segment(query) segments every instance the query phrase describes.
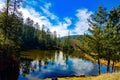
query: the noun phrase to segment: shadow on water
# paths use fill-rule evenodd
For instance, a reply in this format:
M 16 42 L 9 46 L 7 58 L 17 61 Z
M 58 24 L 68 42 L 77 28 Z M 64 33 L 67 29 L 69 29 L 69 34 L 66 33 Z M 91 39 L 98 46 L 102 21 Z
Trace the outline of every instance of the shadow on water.
M 10 55 L 7 55 L 7 51 L 3 50 L 0 50 L 0 80 L 17 80 L 19 75 L 19 62 L 15 54 L 14 53 Z

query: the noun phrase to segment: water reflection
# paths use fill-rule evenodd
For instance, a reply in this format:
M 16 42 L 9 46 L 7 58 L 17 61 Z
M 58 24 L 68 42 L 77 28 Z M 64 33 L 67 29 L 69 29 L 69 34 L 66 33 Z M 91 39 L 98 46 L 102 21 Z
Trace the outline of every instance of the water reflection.
M 84 59 L 80 53 L 75 52 L 70 54 L 68 53 L 64 53 L 61 51 L 56 51 L 51 53 L 49 52 L 43 52 L 40 51 L 36 53 L 32 52 L 30 53 L 26 53 L 26 55 L 22 55 L 21 57 L 20 72 L 19 80 L 27 80 L 31 78 L 52 78 L 64 76 L 70 76 L 77 75 L 75 76 L 84 75 L 97 75 L 98 72 L 97 67 L 98 66 L 97 63 L 92 62 Z M 105 73 L 106 71 L 106 66 L 102 65 L 101 70 L 102 73 Z

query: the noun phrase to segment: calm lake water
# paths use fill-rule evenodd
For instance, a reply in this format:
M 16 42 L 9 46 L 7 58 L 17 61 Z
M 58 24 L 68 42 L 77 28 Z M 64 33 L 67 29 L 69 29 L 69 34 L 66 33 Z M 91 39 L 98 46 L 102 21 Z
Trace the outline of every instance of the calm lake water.
M 91 61 L 84 58 L 82 53 L 78 52 L 71 52 L 55 51 L 48 51 L 32 50 L 34 51 L 30 51 L 21 53 L 20 62 L 20 74 L 18 80 L 36 80 L 42 78 L 40 79 L 51 78 L 67 76 L 71 76 L 76 75 L 76 76 L 85 75 L 89 76 L 93 75 L 97 75 L 98 74 L 97 63 Z M 106 73 L 106 68 L 108 68 L 104 65 L 101 65 L 101 73 Z

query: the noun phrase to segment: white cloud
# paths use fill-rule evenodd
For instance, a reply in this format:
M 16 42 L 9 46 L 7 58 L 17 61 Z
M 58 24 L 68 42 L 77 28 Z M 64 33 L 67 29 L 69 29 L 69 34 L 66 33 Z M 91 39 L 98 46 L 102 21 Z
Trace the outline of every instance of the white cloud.
M 89 27 L 87 19 L 89 18 L 92 13 L 93 12 L 86 10 L 88 9 L 81 9 L 77 10 L 76 18 L 77 16 L 78 20 L 75 25 L 75 29 L 72 31 L 75 32 L 78 34 L 84 34 L 85 31 L 87 31 Z
M 42 25 L 51 25 L 51 24 L 48 19 L 44 16 L 43 16 L 38 12 L 34 11 L 36 10 L 30 7 L 25 7 L 27 8 L 21 8 L 20 11 L 22 11 L 23 15 L 24 20 L 25 19 L 29 17 L 31 19 L 35 22 L 38 22 L 41 28 Z
M 68 35 L 68 30 L 69 32 L 68 28 L 67 30 L 68 26 L 70 26 L 72 22 L 71 21 L 68 17 L 66 17 L 62 20 L 64 21 L 59 21 L 59 18 L 55 15 L 49 11 L 50 6 L 51 8 L 51 3 L 46 3 L 46 4 L 40 7 L 43 11 L 45 13 L 41 13 L 34 10 L 36 9 L 29 7 L 31 6 L 26 6 L 25 8 L 21 8 L 20 11 L 22 11 L 24 19 L 28 18 L 29 16 L 34 22 L 38 22 L 41 28 L 42 25 L 45 25 L 45 27 L 49 28 L 51 32 L 52 32 L 56 31 L 58 35 L 59 33 L 61 37 L 64 36 Z M 58 25 L 54 25 L 54 23 L 50 22 L 49 18 L 48 17 L 49 15 L 50 19 L 52 19 L 56 21 L 57 23 L 56 24 Z
M 5 5 L 4 0 L 0 0 L 0 10 L 2 10 Z
M 59 22 L 58 25 L 52 26 L 50 28 L 52 32 L 55 31 L 59 34 L 60 34 L 61 38 L 63 36 L 67 36 L 69 31 L 67 28 L 68 28 L 68 25 L 69 27 L 72 23 L 73 22 L 69 19 L 71 18 L 66 17 L 66 19 L 65 17 L 63 22 Z
M 21 10 L 23 13 L 24 18 L 30 17 L 32 19 L 36 22 L 38 22 L 40 25 L 41 27 L 43 24 L 53 32 L 56 31 L 58 35 L 59 33 L 61 37 L 63 36 L 67 36 L 69 31 L 68 28 L 72 23 L 72 20 L 68 17 L 66 17 L 62 20 L 64 21 L 60 21 L 58 16 L 57 16 L 49 11 L 50 6 L 51 8 L 51 3 L 46 3 L 46 4 L 40 7 L 43 11 L 45 13 L 40 13 L 36 11 L 35 10 L 35 9 L 29 7 L 23 8 L 21 8 Z M 86 9 L 81 9 L 77 10 L 76 16 L 78 19 L 78 21 L 76 21 L 75 26 L 75 28 L 69 32 L 71 32 L 71 35 L 75 35 L 72 33 L 80 34 L 84 34 L 85 31 L 87 31 L 89 26 L 87 20 L 90 16 L 92 13 L 93 12 L 91 12 Z M 58 25 L 54 25 L 54 23 L 50 22 L 50 21 L 49 19 L 49 18 L 51 19 L 56 20 L 57 24 Z M 48 15 L 49 17 L 48 19 Z M 46 15 L 43 15 L 44 14 Z
M 50 3 L 46 3 L 45 5 L 40 7 L 42 11 L 43 11 L 46 16 L 53 20 L 59 19 L 58 18 L 58 17 L 49 11 L 49 8 L 53 5 Z

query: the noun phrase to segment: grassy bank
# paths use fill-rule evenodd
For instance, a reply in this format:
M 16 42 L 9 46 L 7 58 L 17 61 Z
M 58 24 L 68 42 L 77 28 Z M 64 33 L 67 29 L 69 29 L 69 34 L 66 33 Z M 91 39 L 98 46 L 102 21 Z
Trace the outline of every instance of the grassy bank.
M 94 62 L 97 62 L 97 60 L 87 54 L 84 55 L 85 58 Z M 101 59 L 100 58 L 100 63 L 106 65 L 107 65 L 107 60 Z M 120 68 L 120 62 L 115 62 L 114 66 L 117 68 Z M 111 67 L 113 63 L 113 62 L 111 59 L 110 64 Z
M 58 78 L 58 80 L 120 80 L 120 72 L 116 73 L 112 73 L 104 74 L 97 76 L 83 77 L 68 77 L 62 78 Z M 53 80 L 51 79 L 45 79 L 48 80 Z

